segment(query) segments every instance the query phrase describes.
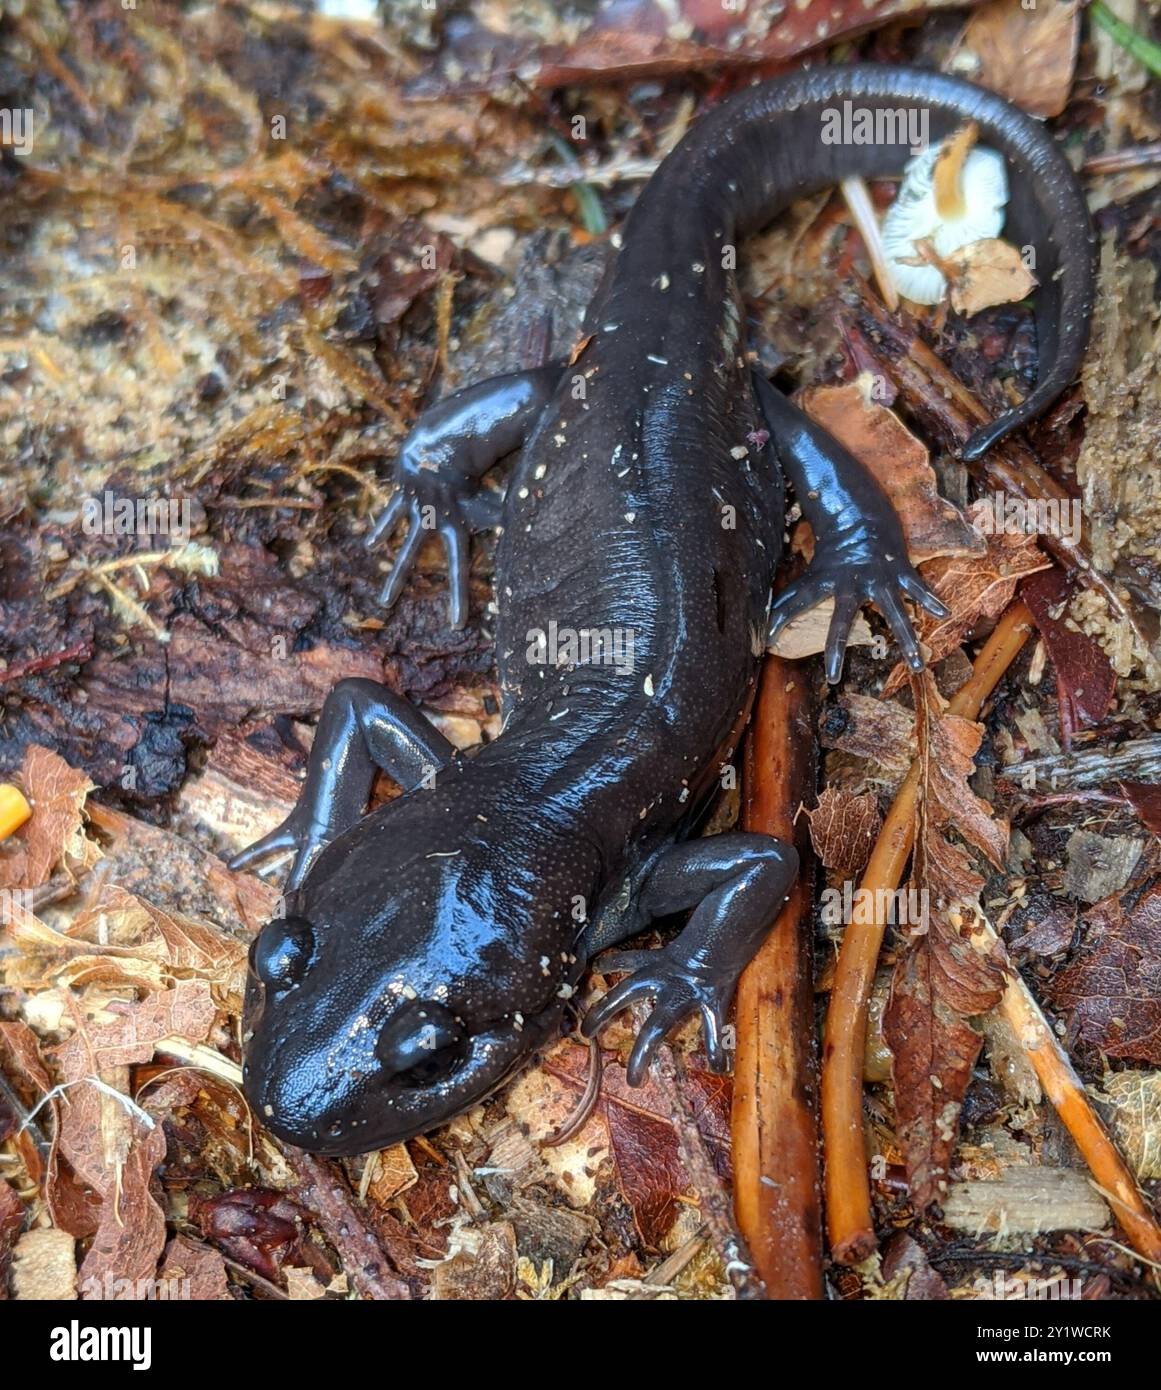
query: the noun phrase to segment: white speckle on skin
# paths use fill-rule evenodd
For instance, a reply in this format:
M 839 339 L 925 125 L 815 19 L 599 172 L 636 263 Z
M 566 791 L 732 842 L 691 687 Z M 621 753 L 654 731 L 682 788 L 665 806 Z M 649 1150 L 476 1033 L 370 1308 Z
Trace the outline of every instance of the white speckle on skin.
M 666 272 L 662 272 L 653 282 L 663 292 L 667 290 L 670 286 L 670 278 Z
M 734 459 L 739 460 L 746 458 L 748 454 L 748 449 L 744 446 L 734 446 L 730 451 L 731 455 Z
M 631 524 L 635 521 L 636 514 L 635 511 L 625 512 L 624 517 L 627 522 Z
M 646 676 L 643 684 L 643 688 L 646 695 L 650 697 L 654 696 L 654 684 L 652 674 Z

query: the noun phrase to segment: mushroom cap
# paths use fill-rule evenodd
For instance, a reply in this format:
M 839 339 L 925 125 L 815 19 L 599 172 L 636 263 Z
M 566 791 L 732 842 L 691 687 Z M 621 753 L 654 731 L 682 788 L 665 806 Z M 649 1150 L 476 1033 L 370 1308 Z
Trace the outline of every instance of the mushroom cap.
M 894 283 L 901 295 L 919 304 L 938 304 L 946 294 L 946 278 L 936 266 L 925 263 L 911 266 L 902 262 L 919 258 L 915 242 L 928 239 L 942 258 L 976 241 L 997 236 L 1003 226 L 1008 195 L 1008 183 L 1004 158 L 999 152 L 981 146 L 968 151 L 960 173 L 961 210 L 958 214 L 941 214 L 935 199 L 934 171 L 942 146 L 932 146 L 916 155 L 905 168 L 898 194 L 883 218 L 881 233 L 885 256 Z

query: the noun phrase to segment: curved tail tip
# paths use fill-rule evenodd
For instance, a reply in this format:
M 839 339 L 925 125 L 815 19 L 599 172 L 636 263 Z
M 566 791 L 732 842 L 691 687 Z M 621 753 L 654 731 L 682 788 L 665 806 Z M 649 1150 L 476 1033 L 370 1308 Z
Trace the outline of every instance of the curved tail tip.
M 960 458 L 966 462 L 975 462 L 988 452 L 991 448 L 1016 427 L 1020 421 L 1008 416 L 981 427 L 973 432 L 960 450 Z

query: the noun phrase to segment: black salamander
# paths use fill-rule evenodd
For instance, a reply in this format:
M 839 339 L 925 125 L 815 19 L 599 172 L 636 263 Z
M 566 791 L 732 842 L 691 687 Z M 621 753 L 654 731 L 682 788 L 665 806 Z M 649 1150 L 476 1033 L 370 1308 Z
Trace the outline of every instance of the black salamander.
M 1040 379 L 1026 401 L 973 434 L 963 453 L 971 459 L 1040 412 L 1074 379 L 1084 351 L 1093 292 L 1093 238 L 1083 198 L 1070 168 L 1043 127 L 994 95 L 954 78 L 906 67 L 857 66 L 799 71 L 740 93 L 703 118 L 655 172 L 626 221 L 619 250 L 589 311 L 575 360 L 472 385 L 426 411 L 396 461 L 397 490 L 370 539 L 411 521 L 383 598 L 393 603 L 433 525 L 446 546 L 453 625 L 467 619 L 468 533 L 502 521 L 495 581 L 503 734 L 471 756 L 461 756 L 405 701 L 370 680 L 344 680 L 325 701 L 299 802 L 283 825 L 234 859 L 237 867 L 279 850 L 294 850 L 283 916 L 264 927 L 251 950 L 245 1092 L 270 1130 L 303 1148 L 334 1155 L 370 1151 L 436 1127 L 481 1099 L 555 1035 L 589 960 L 665 916 L 689 912 L 687 925 L 664 949 L 623 953 L 611 964 L 630 972 L 586 1016 L 590 1037 L 635 1000 L 654 1001 L 629 1059 L 629 1081 L 639 1083 L 659 1042 L 686 1016 L 700 1015 L 710 1064 L 727 1066 L 723 1030 L 738 976 L 767 934 L 798 868 L 793 847 L 743 831 L 686 839 L 745 723 L 764 646 L 784 622 L 831 594 L 837 603 L 824 654 L 828 679 L 838 680 L 849 627 L 863 602 L 876 604 L 912 668 L 922 664 L 903 599 L 942 611 L 909 563 L 895 510 L 862 466 L 747 364 L 742 305 L 727 248 L 770 221 L 789 201 L 850 177 L 898 174 L 908 151 L 895 145 L 827 144 L 820 137 L 825 113 L 846 101 L 873 112 L 922 111 L 935 141 L 969 119 L 1008 162 L 1008 239 L 1037 246 Z M 816 533 L 816 556 L 801 578 L 770 602 L 784 528 L 784 477 Z M 501 512 L 480 477 L 514 448 L 521 449 Z M 376 768 L 395 778 L 406 794 L 371 814 L 363 814 Z

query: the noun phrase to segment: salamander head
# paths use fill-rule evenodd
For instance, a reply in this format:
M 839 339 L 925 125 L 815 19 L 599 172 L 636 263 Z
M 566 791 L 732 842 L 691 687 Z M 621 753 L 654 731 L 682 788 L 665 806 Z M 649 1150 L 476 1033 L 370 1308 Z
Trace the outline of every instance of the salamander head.
M 571 952 L 576 926 L 566 908 L 572 897 L 552 890 L 568 867 L 526 831 L 522 846 L 506 840 L 498 824 L 494 844 L 474 834 L 459 851 L 441 852 L 446 831 L 409 823 L 425 817 L 410 813 L 384 817 L 377 833 L 340 837 L 320 858 L 303 888 L 287 902 L 287 915 L 265 925 L 252 946 L 244 1023 L 247 1038 L 243 1088 L 259 1120 L 281 1138 L 311 1152 L 346 1156 L 386 1147 L 437 1127 L 480 1101 L 559 1030 L 566 1000 L 584 967 Z M 391 850 L 404 842 L 429 847 L 425 852 Z

